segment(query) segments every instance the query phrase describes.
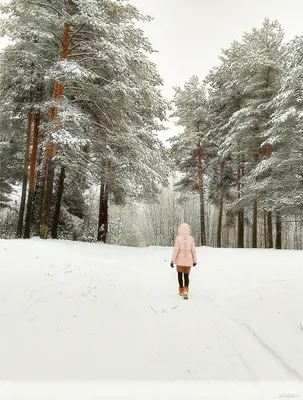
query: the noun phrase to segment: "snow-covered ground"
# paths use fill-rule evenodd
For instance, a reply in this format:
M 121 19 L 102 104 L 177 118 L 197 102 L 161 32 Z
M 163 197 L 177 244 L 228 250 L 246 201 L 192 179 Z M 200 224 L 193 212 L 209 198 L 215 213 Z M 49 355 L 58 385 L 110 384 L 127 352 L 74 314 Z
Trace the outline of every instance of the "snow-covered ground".
M 191 272 L 190 299 L 186 301 L 179 297 L 176 273 L 169 265 L 172 248 L 133 248 L 62 241 L 43 241 L 35 239 L 28 241 L 0 241 L 0 381 L 0 399 L 7 399 L 116 399 L 120 398 L 201 399 L 268 399 L 303 397 L 303 278 L 302 251 L 250 250 L 201 248 L 197 250 L 198 264 Z M 102 391 L 102 397 L 93 397 L 93 390 Z

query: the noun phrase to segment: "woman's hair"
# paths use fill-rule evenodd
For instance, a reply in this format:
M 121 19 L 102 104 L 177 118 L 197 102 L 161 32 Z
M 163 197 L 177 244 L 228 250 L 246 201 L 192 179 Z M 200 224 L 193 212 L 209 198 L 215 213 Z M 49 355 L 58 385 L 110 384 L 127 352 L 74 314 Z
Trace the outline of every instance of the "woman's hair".
M 183 223 L 179 226 L 178 233 L 181 236 L 190 235 L 190 228 L 188 224 L 187 223 Z

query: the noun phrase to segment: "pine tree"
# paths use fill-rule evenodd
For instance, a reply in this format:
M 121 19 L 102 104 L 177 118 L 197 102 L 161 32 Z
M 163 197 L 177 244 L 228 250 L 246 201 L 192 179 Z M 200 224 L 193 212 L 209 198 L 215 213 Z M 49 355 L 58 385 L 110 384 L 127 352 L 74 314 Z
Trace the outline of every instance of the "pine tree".
M 243 158 L 237 153 L 241 147 L 232 136 L 230 131 L 232 126 L 231 121 L 234 115 L 238 113 L 242 106 L 243 102 L 243 94 L 240 86 L 239 77 L 243 55 L 243 46 L 235 40 L 231 45 L 229 49 L 223 51 L 220 58 L 221 62 L 220 66 L 213 69 L 207 77 L 206 82 L 210 87 L 210 109 L 211 129 L 210 134 L 211 140 L 215 143 L 218 150 L 218 156 L 212 161 L 216 171 L 220 171 L 219 180 L 212 173 L 212 181 L 217 183 L 217 191 L 219 195 L 219 210 L 225 199 L 229 201 L 227 211 L 230 211 L 233 201 L 240 200 L 243 194 L 243 189 L 241 183 L 241 176 L 243 172 Z M 238 225 L 238 247 L 244 247 L 244 208 L 239 206 L 237 210 L 233 209 L 233 212 L 237 211 Z M 221 210 L 219 214 L 217 241 L 220 242 L 221 216 Z M 228 189 L 229 184 L 233 185 Z
M 56 42 L 53 38 L 56 34 L 55 27 L 49 20 L 48 10 L 54 6 L 47 4 L 24 1 L 12 0 L 1 8 L 2 12 L 10 17 L 2 20 L 3 32 L 15 42 L 6 48 L 1 56 L 2 71 L 1 86 L 1 95 L 5 100 L 5 108 L 11 113 L 11 117 L 20 119 L 27 118 L 26 141 L 24 148 L 24 165 L 23 184 L 20 207 L 17 234 L 18 238 L 22 235 L 23 219 L 25 207 L 26 191 L 28 180 L 29 154 L 31 139 L 33 135 L 33 126 L 37 127 L 38 120 L 43 108 L 44 77 L 53 62 L 56 51 Z M 28 198 L 26 224 L 30 222 L 31 210 L 30 203 L 32 192 Z M 34 180 L 35 170 L 35 165 L 31 161 L 31 179 Z M 29 237 L 29 226 L 25 227 L 25 237 Z M 37 152 L 37 148 L 32 148 L 33 153 Z M 35 154 L 31 155 L 31 159 L 35 158 Z M 30 188 L 34 187 L 31 182 Z M 36 137 L 34 141 L 36 146 Z
M 123 2 L 110 0 L 106 1 L 92 0 L 88 2 L 55 0 L 48 2 L 25 1 L 21 3 L 16 0 L 12 0 L 3 10 L 13 17 L 5 21 L 6 33 L 17 42 L 12 48 L 12 52 L 22 49 L 30 64 L 27 68 L 21 56 L 20 61 L 33 84 L 26 86 L 28 92 L 15 90 L 23 94 L 25 103 L 19 110 L 24 114 L 33 108 L 42 123 L 42 129 L 35 129 L 39 134 L 39 146 L 45 148 L 42 162 L 37 171 L 31 166 L 31 178 L 38 172 L 40 180 L 35 182 L 35 188 L 39 187 L 38 193 L 32 194 L 33 180 L 31 181 L 28 205 L 31 204 L 31 198 L 35 198 L 35 214 L 40 226 L 41 237 L 46 238 L 51 225 L 53 205 L 53 184 L 56 179 L 56 165 L 64 165 L 65 171 L 60 188 L 64 188 L 64 175 L 68 176 L 72 173 L 70 165 L 76 165 L 85 160 L 89 169 L 97 165 L 96 156 L 118 165 L 121 171 L 119 180 L 128 179 L 136 182 L 139 191 L 156 191 L 156 184 L 163 181 L 167 175 L 167 169 L 160 157 L 164 155 L 153 132 L 160 127 L 156 120 L 164 120 L 166 107 L 159 90 L 161 80 L 154 65 L 150 61 L 147 55 L 153 51 L 151 46 L 141 30 L 135 27 L 136 20 L 145 21 L 150 19 L 141 15 L 136 8 Z M 43 89 L 43 97 L 38 105 L 34 95 L 41 82 Z M 118 153 L 111 162 L 111 156 L 120 148 L 123 154 L 122 163 Z M 57 200 L 55 208 L 56 220 L 55 225 L 58 224 L 58 212 L 60 205 Z M 127 178 L 133 166 L 136 171 L 136 178 Z M 89 156 L 84 150 L 88 144 L 91 150 Z M 125 148 L 119 145 L 125 135 Z M 25 221 L 30 221 L 30 207 Z M 33 150 L 35 159 L 38 150 L 36 146 Z M 146 167 L 141 160 L 145 157 L 147 161 Z M 11 102 L 22 103 L 12 97 Z M 143 179 L 144 171 L 149 174 Z M 37 49 L 41 50 L 39 59 Z M 155 163 L 159 149 L 160 154 Z
M 206 245 L 207 241 L 205 215 L 205 175 L 210 160 L 214 152 L 214 149 L 209 139 L 208 134 L 210 128 L 208 98 L 206 89 L 197 76 L 193 76 L 184 86 L 184 89 L 176 88 L 174 100 L 175 111 L 172 115 L 178 119 L 178 124 L 184 127 L 184 132 L 176 136 L 171 139 L 172 147 L 172 154 L 178 168 L 184 175 L 182 179 L 177 184 L 181 191 L 186 191 L 197 192 L 199 196 L 200 208 L 200 239 L 202 245 Z
M 12 202 L 12 197 L 14 190 L 14 185 L 22 179 L 23 148 L 24 144 L 23 138 L 18 135 L 19 129 L 24 129 L 24 121 L 16 119 L 12 120 L 8 114 L 1 108 L 0 113 L 0 208 L 6 208 L 11 206 Z
M 253 189 L 258 193 L 262 194 L 262 204 L 265 209 L 269 209 L 276 213 L 277 239 L 276 247 L 281 248 L 282 215 L 295 215 L 301 213 L 303 197 L 302 198 L 303 181 L 302 168 L 303 140 L 301 124 L 303 107 L 302 87 L 301 83 L 303 76 L 302 62 L 303 58 L 303 37 L 298 37 L 288 45 L 285 51 L 286 67 L 283 76 L 281 87 L 272 102 L 274 110 L 269 127 L 266 132 L 266 144 L 270 146 L 270 157 L 264 158 L 262 162 L 254 169 L 253 174 L 256 180 Z
M 245 183 L 252 169 L 256 165 L 262 160 L 264 153 L 262 145 L 266 140 L 266 133 L 271 120 L 271 115 L 274 110 L 272 101 L 279 89 L 281 73 L 283 66 L 283 41 L 284 33 L 278 21 L 270 22 L 267 18 L 260 29 L 255 29 L 250 33 L 246 33 L 243 38 L 241 62 L 241 67 L 237 75 L 243 97 L 243 101 L 240 110 L 230 120 L 230 134 L 228 141 L 232 154 L 242 160 L 243 169 L 242 180 L 243 189 L 241 199 L 241 203 L 246 206 L 253 203 L 253 228 L 252 235 L 253 247 L 257 247 L 257 200 L 250 188 L 250 184 Z M 272 231 L 268 231 L 269 247 L 272 247 Z M 267 215 L 269 228 L 271 225 L 271 209 Z M 230 143 L 236 144 L 231 146 Z
M 245 34 L 242 42 L 234 42 L 229 49 L 223 52 L 221 66 L 211 71 L 206 81 L 211 87 L 210 98 L 213 127 L 212 134 L 219 147 L 218 165 L 225 165 L 228 169 L 232 162 L 235 173 L 236 192 L 234 190 L 234 200 L 231 206 L 238 214 L 238 247 L 244 247 L 244 209 L 253 203 L 253 223 L 252 235 L 253 247 L 257 247 L 257 198 L 252 191 L 249 183 L 251 179 L 250 172 L 262 159 L 264 155 L 263 145 L 273 109 L 272 101 L 279 88 L 281 72 L 283 65 L 282 61 L 283 49 L 282 43 L 283 37 L 283 31 L 278 23 L 265 20 L 261 29 L 255 29 L 250 33 Z M 268 222 L 272 222 L 269 214 L 268 216 Z

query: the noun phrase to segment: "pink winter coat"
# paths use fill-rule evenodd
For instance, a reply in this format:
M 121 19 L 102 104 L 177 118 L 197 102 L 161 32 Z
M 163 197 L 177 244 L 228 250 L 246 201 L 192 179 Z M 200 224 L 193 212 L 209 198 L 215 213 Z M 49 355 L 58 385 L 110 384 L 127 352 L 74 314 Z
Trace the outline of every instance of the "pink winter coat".
M 190 234 L 190 229 L 188 224 L 181 224 L 179 228 L 179 234 L 176 239 L 175 244 L 174 250 L 171 262 L 179 266 L 186 266 L 190 267 L 193 266 L 193 263 L 197 263 L 195 243 L 193 238 Z

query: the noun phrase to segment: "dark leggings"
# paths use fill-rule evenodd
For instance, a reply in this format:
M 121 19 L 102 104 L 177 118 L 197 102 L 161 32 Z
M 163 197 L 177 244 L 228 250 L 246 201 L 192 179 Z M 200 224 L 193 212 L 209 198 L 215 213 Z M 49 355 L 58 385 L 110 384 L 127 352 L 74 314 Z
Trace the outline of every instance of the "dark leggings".
M 189 287 L 189 273 L 184 273 L 184 274 L 182 272 L 178 272 L 178 277 L 179 287 L 181 287 L 181 288 L 185 286 L 185 287 Z M 184 275 L 184 286 L 183 283 L 183 275 Z

